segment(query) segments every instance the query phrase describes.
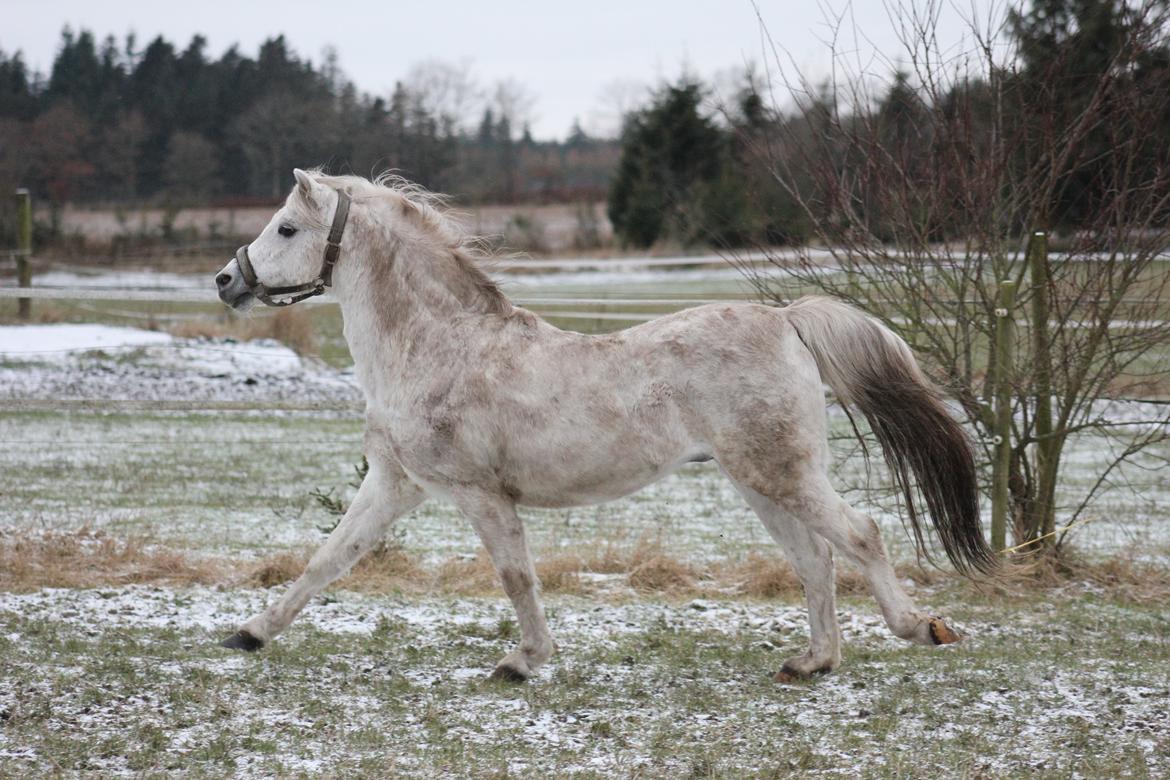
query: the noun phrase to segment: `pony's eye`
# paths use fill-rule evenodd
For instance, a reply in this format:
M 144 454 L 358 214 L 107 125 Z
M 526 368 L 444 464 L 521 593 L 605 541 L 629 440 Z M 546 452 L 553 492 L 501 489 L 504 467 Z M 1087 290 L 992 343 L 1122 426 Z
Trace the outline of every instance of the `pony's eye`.
M 282 236 L 287 237 L 291 237 L 297 232 L 297 228 L 291 226 L 286 224 L 282 224 L 278 229 L 278 233 Z

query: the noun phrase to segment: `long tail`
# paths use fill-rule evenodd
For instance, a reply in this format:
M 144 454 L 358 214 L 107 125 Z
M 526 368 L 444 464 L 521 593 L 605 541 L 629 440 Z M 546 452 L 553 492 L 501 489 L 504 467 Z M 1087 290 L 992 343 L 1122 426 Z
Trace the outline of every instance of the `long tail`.
M 905 499 L 913 534 L 921 550 L 926 551 L 915 483 L 949 559 L 961 573 L 990 572 L 997 568 L 997 560 L 984 538 L 980 522 L 977 478 L 972 446 L 963 428 L 949 415 L 939 391 L 922 372 L 906 342 L 882 324 L 854 308 L 831 298 L 807 296 L 782 309 L 815 359 L 822 378 L 842 402 L 861 411 L 882 447 L 883 455 Z

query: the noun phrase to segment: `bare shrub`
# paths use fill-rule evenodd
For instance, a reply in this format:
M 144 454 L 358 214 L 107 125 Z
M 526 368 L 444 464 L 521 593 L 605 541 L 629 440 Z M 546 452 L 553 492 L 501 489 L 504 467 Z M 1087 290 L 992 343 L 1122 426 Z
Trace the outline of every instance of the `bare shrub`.
M 902 335 L 961 407 L 988 462 L 996 445 L 994 389 L 1000 376 L 1011 383 L 1010 516 L 1016 543 L 1055 550 L 1101 492 L 1126 484 L 1131 476 L 1164 460 L 1151 448 L 1170 439 L 1170 417 L 1163 402 L 1170 393 L 1170 280 L 1163 253 L 1170 242 L 1170 135 L 1165 130 L 1165 106 L 1170 104 L 1169 6 L 1161 2 L 1069 4 L 1068 19 L 1039 20 L 1043 40 L 1037 44 L 1022 33 L 1032 18 L 1012 4 L 992 8 L 986 20 L 969 20 L 967 51 L 944 48 L 938 30 L 940 15 L 951 10 L 940 0 L 920 0 L 890 5 L 891 23 L 903 42 L 906 71 L 875 72 L 835 47 L 854 31 L 839 28 L 828 37 L 831 61 L 842 64 L 828 83 L 815 84 L 788 69 L 777 49 L 767 80 L 783 93 L 771 96 L 772 116 L 753 143 L 757 159 L 796 200 L 822 248 L 773 255 L 767 268 L 743 267 L 765 296 L 781 303 L 813 290 L 856 304 Z M 1111 456 L 1084 487 L 1060 481 L 1071 439 L 1090 433 Z M 1017 324 L 1015 371 L 997 366 L 996 322 L 1011 313 Z M 1101 402 L 1144 398 L 1160 401 L 1122 419 L 1111 417 Z M 1107 31 L 1090 34 L 1075 16 L 1087 7 L 1108 13 Z M 997 286 L 1009 280 L 1021 291 L 1014 312 L 999 312 Z M 1061 256 L 1044 253 L 1035 232 L 1060 233 Z

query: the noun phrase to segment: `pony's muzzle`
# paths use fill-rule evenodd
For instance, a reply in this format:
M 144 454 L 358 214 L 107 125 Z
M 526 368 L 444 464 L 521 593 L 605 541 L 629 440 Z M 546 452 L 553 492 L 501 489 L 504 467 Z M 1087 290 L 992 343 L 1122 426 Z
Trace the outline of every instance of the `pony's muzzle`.
M 243 277 L 237 259 L 233 258 L 221 270 L 215 278 L 219 299 L 235 310 L 245 310 L 253 303 L 255 299 Z

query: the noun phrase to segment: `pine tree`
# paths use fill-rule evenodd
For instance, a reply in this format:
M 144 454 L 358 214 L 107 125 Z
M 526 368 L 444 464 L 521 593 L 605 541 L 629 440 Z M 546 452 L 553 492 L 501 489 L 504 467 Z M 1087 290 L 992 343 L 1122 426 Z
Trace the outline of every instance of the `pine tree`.
M 700 108 L 704 90 L 698 82 L 684 78 L 679 84 L 666 86 L 657 93 L 650 107 L 629 119 L 622 140 L 622 154 L 617 173 L 610 188 L 609 214 L 616 233 L 630 246 L 647 247 L 668 234 L 686 243 L 704 240 L 711 225 L 705 222 L 702 212 L 702 189 L 714 185 L 721 178 L 721 169 L 726 161 L 726 140 L 724 134 Z
M 33 93 L 28 71 L 19 51 L 9 57 L 0 50 L 0 118 L 8 118 L 20 120 L 29 120 L 37 113 L 38 107 L 37 97 Z

